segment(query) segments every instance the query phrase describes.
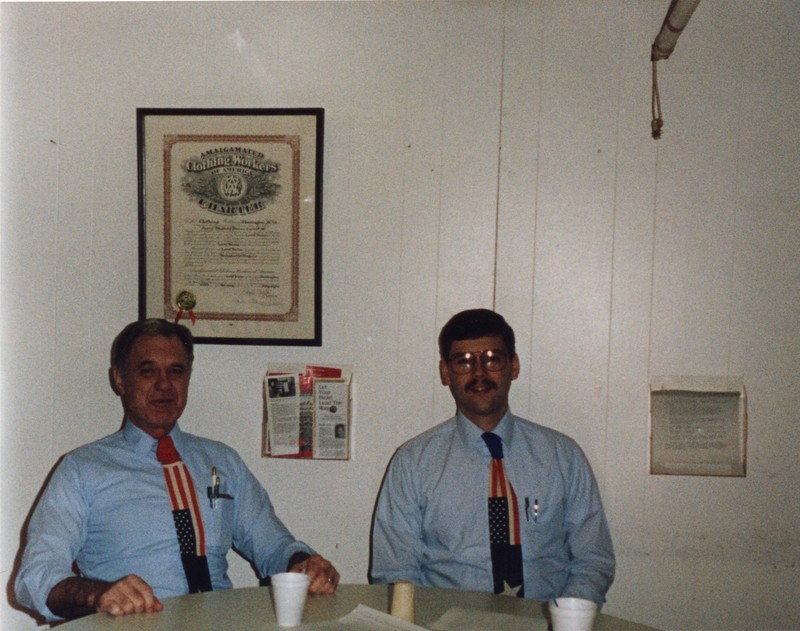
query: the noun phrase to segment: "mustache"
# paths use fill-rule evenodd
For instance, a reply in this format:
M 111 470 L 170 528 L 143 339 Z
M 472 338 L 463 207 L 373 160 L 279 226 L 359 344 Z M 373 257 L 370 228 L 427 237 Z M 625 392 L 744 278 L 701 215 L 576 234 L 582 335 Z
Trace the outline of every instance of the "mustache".
M 497 389 L 497 384 L 494 382 L 485 378 L 481 378 L 479 379 L 474 379 L 468 382 L 465 387 L 466 390 L 470 390 L 480 386 L 484 387 L 486 389 Z

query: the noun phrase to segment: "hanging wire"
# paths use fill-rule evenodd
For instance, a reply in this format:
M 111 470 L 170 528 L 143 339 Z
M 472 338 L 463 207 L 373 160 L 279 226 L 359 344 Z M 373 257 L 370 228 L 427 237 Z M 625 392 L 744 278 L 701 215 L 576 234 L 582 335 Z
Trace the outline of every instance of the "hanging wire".
M 651 105 L 652 115 L 651 127 L 652 137 L 657 140 L 661 137 L 663 122 L 661 111 L 660 98 L 658 89 L 657 74 L 657 60 L 652 58 L 652 101 Z
M 653 139 L 659 139 L 662 133 L 663 121 L 661 114 L 661 110 L 657 79 L 657 70 L 656 61 L 669 58 L 674 50 L 678 39 L 701 0 L 671 0 L 670 5 L 660 31 L 656 37 L 651 48 L 652 74 L 652 115 L 651 130 Z

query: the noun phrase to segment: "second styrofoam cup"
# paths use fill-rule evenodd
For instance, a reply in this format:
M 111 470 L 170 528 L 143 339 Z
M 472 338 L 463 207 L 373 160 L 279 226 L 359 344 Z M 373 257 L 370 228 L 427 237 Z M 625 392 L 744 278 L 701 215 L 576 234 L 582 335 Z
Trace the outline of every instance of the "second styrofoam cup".
M 303 573 L 289 572 L 272 575 L 271 581 L 274 604 L 278 625 L 282 627 L 288 627 L 297 626 L 301 624 L 311 577 Z
M 589 600 L 567 597 L 555 599 L 549 603 L 549 610 L 553 631 L 591 631 L 597 611 L 597 604 Z

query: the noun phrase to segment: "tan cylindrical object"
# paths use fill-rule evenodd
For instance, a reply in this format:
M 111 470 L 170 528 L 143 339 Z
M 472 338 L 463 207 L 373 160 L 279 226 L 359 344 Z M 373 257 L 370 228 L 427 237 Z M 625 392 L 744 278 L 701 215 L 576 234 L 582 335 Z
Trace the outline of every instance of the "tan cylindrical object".
M 413 623 L 415 622 L 414 589 L 414 584 L 408 581 L 399 581 L 394 583 L 390 609 L 390 614 L 395 617 Z

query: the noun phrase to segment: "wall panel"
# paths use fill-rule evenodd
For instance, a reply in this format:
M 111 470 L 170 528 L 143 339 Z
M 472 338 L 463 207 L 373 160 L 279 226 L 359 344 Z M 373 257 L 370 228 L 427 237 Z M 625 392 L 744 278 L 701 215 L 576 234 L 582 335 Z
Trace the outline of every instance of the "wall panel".
M 800 267 L 798 82 L 800 5 L 791 1 L 703 0 L 670 60 L 658 64 L 665 136 L 650 138 L 650 45 L 669 5 L 664 0 L 452 2 L 124 3 L 2 3 L 2 198 L 2 495 L 2 575 L 11 578 L 21 526 L 50 467 L 68 449 L 116 430 L 122 412 L 105 379 L 110 339 L 136 315 L 137 257 L 136 107 L 325 107 L 326 117 L 323 217 L 323 347 L 199 346 L 184 429 L 230 443 L 266 485 L 285 524 L 337 563 L 346 583 L 366 581 L 371 514 L 385 466 L 399 443 L 453 414 L 452 398 L 438 380 L 435 340 L 439 329 L 457 309 L 494 305 L 516 328 L 523 369 L 512 389 L 512 409 L 578 438 L 598 474 L 620 563 L 605 611 L 665 629 L 783 629 L 800 627 L 798 410 Z M 652 375 L 671 374 L 743 375 L 749 396 L 748 476 L 740 479 L 647 475 L 647 386 Z M 267 364 L 284 361 L 345 363 L 354 365 L 354 456 L 350 462 L 296 462 L 260 458 L 261 380 Z M 35 629 L 34 620 L 6 603 L 0 607 L 0 628 Z M 230 554 L 235 585 L 255 584 L 250 566 Z

